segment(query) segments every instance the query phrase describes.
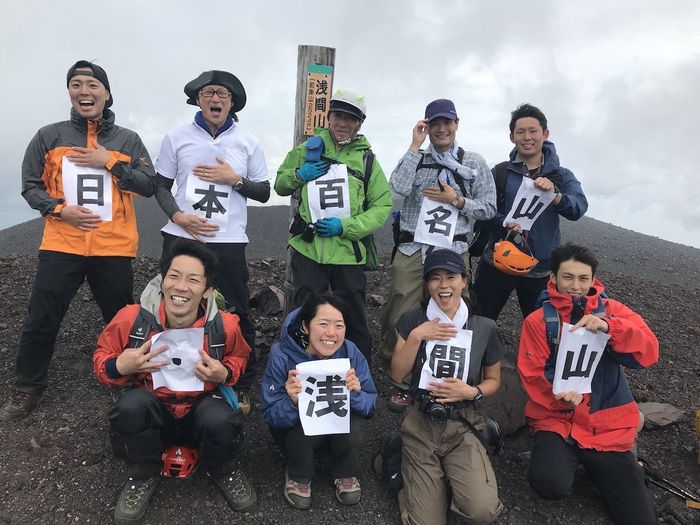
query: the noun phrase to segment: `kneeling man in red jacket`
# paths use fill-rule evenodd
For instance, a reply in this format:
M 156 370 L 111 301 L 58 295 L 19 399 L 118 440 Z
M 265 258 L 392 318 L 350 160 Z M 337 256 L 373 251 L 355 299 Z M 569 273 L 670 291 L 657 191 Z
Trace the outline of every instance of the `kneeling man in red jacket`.
M 527 479 L 541 498 L 552 500 L 570 495 L 577 466 L 582 464 L 617 524 L 643 525 L 657 523 L 655 506 L 645 484 L 644 473 L 632 451 L 639 422 L 639 413 L 622 368 L 645 368 L 658 362 L 659 342 L 641 316 L 617 301 L 607 298 L 602 284 L 594 277 L 598 263 L 591 250 L 582 246 L 567 244 L 553 250 L 551 258 L 551 274 L 547 289 L 540 298 L 543 306 L 527 317 L 523 324 L 518 357 L 518 368 L 522 383 L 529 396 L 525 412 L 535 440 Z M 592 376 L 591 393 L 565 392 L 554 394 L 553 387 L 559 336 L 553 333 L 552 325 L 562 331 L 561 322 L 570 322 L 572 331 L 581 327 L 592 332 L 602 332 L 611 336 Z

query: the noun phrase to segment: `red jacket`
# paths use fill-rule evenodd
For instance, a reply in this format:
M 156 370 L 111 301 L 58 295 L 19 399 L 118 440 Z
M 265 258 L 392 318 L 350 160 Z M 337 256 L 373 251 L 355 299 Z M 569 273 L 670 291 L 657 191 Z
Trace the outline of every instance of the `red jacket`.
M 154 390 L 151 373 L 116 377 L 108 372 L 111 361 L 112 370 L 116 370 L 113 362 L 129 345 L 129 337 L 134 323 L 142 305 L 135 304 L 127 306 L 120 310 L 99 337 L 93 358 L 94 372 L 99 381 L 108 386 L 122 386 L 132 382 L 139 387 L 154 391 L 176 418 L 182 417 L 188 412 L 196 397 L 217 388 L 219 384 L 204 382 L 204 392 L 172 392 L 164 386 Z M 225 335 L 225 344 L 224 355 L 220 362 L 232 371 L 231 380 L 225 384 L 231 386 L 237 382 L 245 370 L 251 349 L 242 336 L 237 315 L 221 312 Z M 156 314 L 161 325 L 165 327 L 165 304 L 161 303 Z M 203 327 L 207 317 L 206 313 L 189 328 Z M 208 343 L 205 336 L 203 348 L 208 349 Z M 173 402 L 174 399 L 185 400 L 181 402 Z M 158 332 L 152 331 L 151 336 Z M 208 313 L 212 308 L 207 308 Z
M 604 451 L 627 452 L 633 446 L 639 421 L 639 412 L 630 390 L 622 367 L 633 368 L 645 368 L 657 362 L 659 353 L 658 340 L 641 317 L 623 304 L 604 297 L 603 302 L 609 327 L 610 340 L 593 377 L 591 393 L 583 395 L 583 400 L 575 409 L 554 398 L 552 386 L 556 357 L 551 351 L 548 343 L 543 308 L 539 309 L 528 316 L 523 324 L 518 357 L 518 368 L 522 383 L 530 398 L 525 408 L 531 430 L 556 432 L 564 438 L 572 438 L 580 447 Z M 595 280 L 589 294 L 577 301 L 571 296 L 558 293 L 554 284 L 549 281 L 547 290 L 551 304 L 556 308 L 561 321 L 575 324 L 582 316 L 593 312 L 605 287 Z

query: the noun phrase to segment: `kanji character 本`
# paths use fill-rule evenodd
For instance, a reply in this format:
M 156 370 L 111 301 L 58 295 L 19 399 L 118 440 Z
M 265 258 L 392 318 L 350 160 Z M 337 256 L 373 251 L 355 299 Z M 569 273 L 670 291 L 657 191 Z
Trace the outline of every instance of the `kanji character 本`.
M 467 351 L 465 347 L 449 346 L 446 344 L 436 344 L 432 350 L 429 365 L 430 368 L 435 378 L 452 377 L 462 378 L 464 374 L 465 363 Z
M 207 219 L 211 218 L 214 213 L 218 213 L 222 214 L 226 213 L 226 209 L 218 198 L 226 198 L 229 194 L 226 192 L 216 191 L 215 186 L 216 185 L 210 184 L 208 189 L 195 189 L 193 193 L 204 195 L 204 197 L 198 202 L 193 205 L 193 209 L 196 210 L 201 209 L 206 215 Z
M 450 235 L 452 225 L 445 221 L 453 214 L 450 210 L 441 206 L 440 205 L 426 213 L 434 218 L 433 219 L 424 221 L 429 227 L 429 232 L 441 234 L 447 237 Z
M 77 195 L 78 205 L 93 204 L 100 206 L 104 206 L 104 178 L 102 175 L 88 174 L 77 174 Z
M 317 83 L 316 94 L 327 95 L 328 93 L 328 81 L 326 80 L 319 80 L 321 81 L 317 81 Z
M 347 398 L 347 394 L 343 391 L 346 381 L 337 375 L 328 376 L 322 381 L 318 381 L 315 377 L 310 377 L 306 380 L 313 385 L 318 382 L 318 392 L 314 400 L 309 403 L 306 414 L 309 418 L 315 414 L 318 418 L 331 413 L 341 417 L 347 415 L 349 409 L 345 408 Z M 316 403 L 327 403 L 327 407 L 314 411 Z M 304 391 L 313 396 L 314 389 L 308 386 Z
M 572 368 L 575 352 L 571 351 L 567 351 L 564 367 L 562 374 L 562 379 L 566 380 L 572 377 L 577 377 L 588 378 L 591 373 L 593 364 L 599 352 L 591 351 L 589 355 L 588 364 L 584 370 L 584 361 L 587 354 L 587 349 L 588 345 L 583 344 L 581 349 L 576 366 L 576 368 Z
M 314 181 L 315 184 L 319 191 L 319 198 L 321 209 L 336 208 L 344 208 L 344 202 L 342 190 L 342 184 L 344 179 L 319 180 Z

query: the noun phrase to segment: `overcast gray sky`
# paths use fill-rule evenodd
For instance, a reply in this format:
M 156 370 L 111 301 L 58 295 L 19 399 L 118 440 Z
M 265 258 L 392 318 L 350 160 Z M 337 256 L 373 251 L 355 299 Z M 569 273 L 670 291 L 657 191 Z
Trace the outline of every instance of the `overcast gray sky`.
M 431 99 L 452 98 L 460 117 L 459 144 L 483 155 L 491 165 L 505 159 L 512 146 L 508 138 L 509 112 L 522 102 L 534 103 L 544 111 L 563 166 L 575 171 L 590 201 L 588 216 L 634 230 L 700 248 L 700 195 L 694 169 L 700 112 L 700 2 L 689 0 L 589 0 L 585 2 L 444 0 L 440 1 L 358 0 L 347 2 L 124 0 L 117 2 L 35 0 L 31 2 L 4 2 L 0 23 L 2 118 L 0 133 L 0 229 L 38 216 L 20 196 L 20 167 L 26 145 L 41 126 L 68 118 L 70 105 L 65 82 L 66 71 L 78 59 L 96 60 L 109 74 L 118 124 L 139 132 L 154 160 L 166 131 L 191 121 L 196 109 L 185 104 L 183 85 L 206 69 L 225 69 L 239 76 L 248 93 L 248 104 L 239 114 L 241 125 L 261 139 L 272 177 L 292 144 L 298 44 L 336 47 L 335 87 L 354 87 L 366 95 L 369 113 L 363 129 L 388 177 L 410 142 L 412 128 Z M 287 204 L 287 199 L 273 196 L 271 204 Z

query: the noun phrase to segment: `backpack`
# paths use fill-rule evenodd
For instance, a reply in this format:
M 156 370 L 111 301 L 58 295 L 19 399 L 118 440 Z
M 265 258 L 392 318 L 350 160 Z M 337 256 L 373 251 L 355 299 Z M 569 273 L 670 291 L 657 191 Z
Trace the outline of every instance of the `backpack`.
M 141 307 L 137 316 L 132 326 L 129 338 L 129 348 L 139 348 L 144 344 L 152 331 L 162 332 L 163 328 L 153 313 Z M 221 360 L 223 357 L 225 345 L 225 334 L 223 320 L 219 310 L 213 319 L 206 321 L 204 328 L 205 337 L 207 338 L 209 355 L 214 359 Z M 219 390 L 223 398 L 236 410 L 239 406 L 236 395 L 231 386 L 219 385 Z
M 396 494 L 403 488 L 403 480 L 401 471 L 402 455 L 402 440 L 400 432 L 395 431 L 384 437 L 380 451 L 374 456 L 373 465 L 375 472 L 381 476 L 381 478 L 388 482 L 389 489 Z
M 473 257 L 480 257 L 488 243 L 489 237 L 489 231 L 487 222 L 476 220 L 472 226 L 472 231 L 475 237 L 469 247 L 469 255 Z M 495 178 L 497 201 L 497 207 L 505 201 L 505 191 L 508 175 L 507 161 L 503 161 L 495 166 L 496 173 Z

